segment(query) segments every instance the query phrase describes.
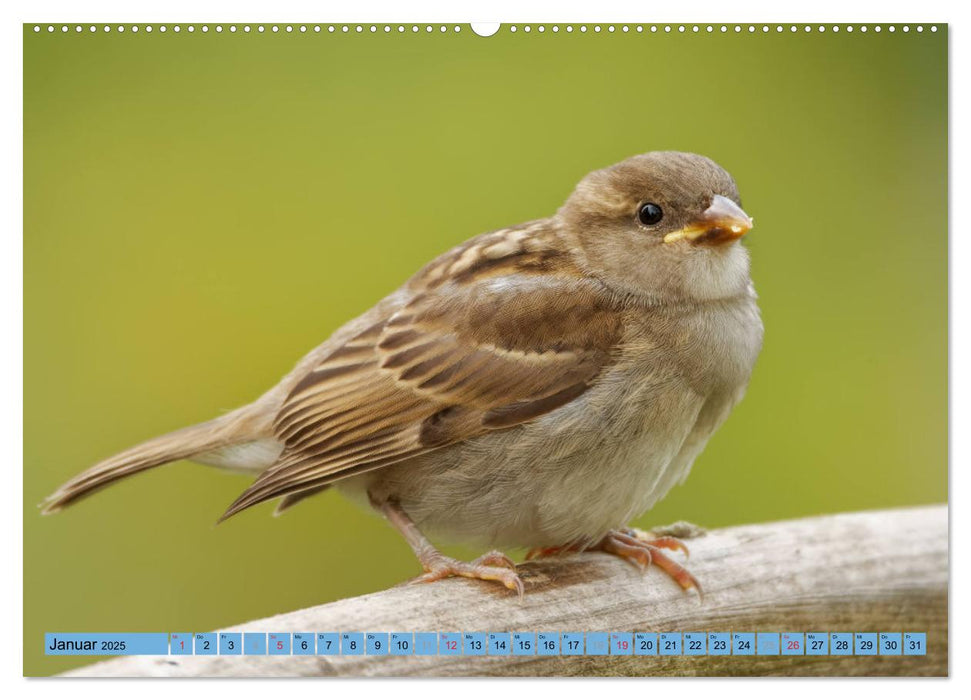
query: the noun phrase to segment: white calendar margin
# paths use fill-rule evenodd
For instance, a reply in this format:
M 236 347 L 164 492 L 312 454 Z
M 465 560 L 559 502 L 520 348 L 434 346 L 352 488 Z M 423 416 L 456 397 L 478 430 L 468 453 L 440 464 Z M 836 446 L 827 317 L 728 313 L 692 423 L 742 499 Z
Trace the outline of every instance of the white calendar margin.
M 765 0 L 698 0 L 693 3 L 648 3 L 629 0 L 562 0 L 554 5 L 536 0 L 499 0 L 466 4 L 445 0 L 378 0 L 336 4 L 298 0 L 216 2 L 212 0 L 172 0 L 138 5 L 120 0 L 37 0 L 31 3 L 13 1 L 3 6 L 2 67 L 4 104 L 2 210 L 5 218 L 0 295 L 6 341 L 0 348 L 6 375 L 1 424 L 10 486 L 5 491 L 8 502 L 2 511 L 8 536 L 3 538 L 5 560 L 14 562 L 16 575 L 2 578 L 7 633 L 0 638 L 4 673 L 0 685 L 12 697 L 49 697 L 63 700 L 65 689 L 76 699 L 140 696 L 139 700 L 170 697 L 173 691 L 188 698 L 219 692 L 212 682 L 185 679 L 176 686 L 142 681 L 98 680 L 43 682 L 22 680 L 23 520 L 22 367 L 22 230 L 22 23 L 30 21 L 147 22 L 277 21 L 385 22 L 398 21 L 466 23 L 471 21 L 538 22 L 697 22 L 876 23 L 925 21 L 959 23 L 951 29 L 951 124 L 968 115 L 971 38 L 971 27 L 956 3 L 941 0 L 865 2 L 846 0 L 822 0 L 786 5 Z M 969 215 L 951 206 L 950 231 L 965 233 L 951 239 L 951 411 L 951 462 L 968 468 L 971 383 L 965 364 L 971 343 L 971 251 Z M 501 686 L 481 681 L 430 680 L 348 686 L 324 692 L 352 692 L 362 697 L 426 698 L 428 694 L 459 692 L 470 700 L 502 693 L 536 693 L 537 685 L 529 680 L 506 680 Z M 794 700 L 832 692 L 835 683 L 859 694 L 861 681 L 839 680 L 785 684 L 758 679 L 725 681 L 707 681 L 686 685 L 684 681 L 654 679 L 650 682 L 681 683 L 675 691 L 690 699 L 718 693 L 723 682 L 728 692 L 775 699 L 781 691 Z M 933 682 L 934 692 L 967 695 L 968 669 L 952 664 L 959 677 L 952 682 L 876 680 L 882 699 L 912 699 L 922 683 Z M 951 190 L 959 204 L 969 200 L 968 187 L 971 157 L 965 137 L 951 128 Z M 233 684 L 234 700 L 257 699 L 281 692 L 320 692 L 324 689 L 278 685 L 278 680 L 247 683 L 242 679 L 222 681 Z M 579 685 L 551 678 L 567 696 L 600 691 L 600 683 L 626 694 L 635 690 L 607 680 L 588 680 Z M 951 629 L 971 629 L 963 600 L 951 596 Z M 951 525 L 964 535 L 951 541 L 969 542 L 967 520 L 952 514 Z M 967 581 L 967 557 L 952 564 L 952 580 Z M 965 481 L 952 469 L 949 492 L 960 500 Z M 967 648 L 953 632 L 949 647 L 950 658 L 961 658 Z M 954 75 L 964 77 L 964 90 Z

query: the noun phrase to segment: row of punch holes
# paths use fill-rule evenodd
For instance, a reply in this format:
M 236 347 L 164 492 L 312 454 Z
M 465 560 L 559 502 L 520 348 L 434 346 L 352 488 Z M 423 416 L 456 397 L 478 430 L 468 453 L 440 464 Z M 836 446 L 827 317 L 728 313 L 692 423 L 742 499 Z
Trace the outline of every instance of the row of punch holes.
M 236 25 L 220 25 L 157 25 L 102 25 L 73 25 L 33 25 L 33 32 L 68 33 L 73 29 L 75 33 L 103 31 L 121 33 L 156 32 L 191 33 L 199 32 L 260 33 L 324 33 L 422 33 L 459 33 L 463 29 L 457 25 Z M 659 33 L 766 33 L 827 32 L 838 33 L 897 32 L 898 26 L 836 25 L 697 25 L 610 25 L 509 25 L 509 33 L 555 33 L 617 33 Z M 472 24 L 471 31 L 479 36 L 490 36 L 498 32 L 500 24 Z M 901 25 L 898 30 L 905 33 L 926 31 L 924 25 Z M 938 27 L 931 24 L 929 31 L 937 33 Z

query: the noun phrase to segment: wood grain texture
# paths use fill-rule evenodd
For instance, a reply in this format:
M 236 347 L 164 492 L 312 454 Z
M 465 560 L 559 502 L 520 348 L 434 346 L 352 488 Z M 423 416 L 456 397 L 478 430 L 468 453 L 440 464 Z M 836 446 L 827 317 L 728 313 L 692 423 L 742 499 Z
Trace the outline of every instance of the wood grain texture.
M 705 598 L 683 593 L 668 577 L 653 569 L 644 574 L 614 556 L 592 553 L 520 565 L 527 592 L 523 600 L 493 584 L 457 579 L 422 585 L 408 585 L 238 625 L 225 631 L 305 632 L 328 631 L 786 631 L 926 631 L 929 654 L 923 657 L 892 656 L 722 657 L 381 657 L 377 656 L 201 657 L 130 657 L 101 662 L 65 674 L 71 676 L 439 676 L 509 675 L 514 676 L 713 676 L 758 675 L 945 676 L 948 672 L 948 510 L 941 505 L 900 510 L 854 513 L 721 529 L 690 541 L 692 570 L 705 587 Z

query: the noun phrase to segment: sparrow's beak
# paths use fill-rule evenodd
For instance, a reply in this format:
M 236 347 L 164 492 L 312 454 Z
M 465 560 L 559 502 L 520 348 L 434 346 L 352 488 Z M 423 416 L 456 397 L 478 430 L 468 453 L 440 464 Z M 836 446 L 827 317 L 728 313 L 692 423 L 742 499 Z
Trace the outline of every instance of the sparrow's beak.
M 712 245 L 717 245 L 731 242 L 740 238 L 752 228 L 754 222 L 741 208 L 728 198 L 720 195 L 715 195 L 710 205 L 698 219 L 680 230 L 669 233 L 664 237 L 664 242 L 669 243 L 684 239 L 692 243 Z

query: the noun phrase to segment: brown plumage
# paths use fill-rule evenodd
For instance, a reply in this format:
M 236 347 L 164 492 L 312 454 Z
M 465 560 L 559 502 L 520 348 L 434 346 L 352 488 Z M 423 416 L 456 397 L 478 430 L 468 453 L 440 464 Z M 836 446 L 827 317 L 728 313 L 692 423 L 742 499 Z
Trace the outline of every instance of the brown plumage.
M 405 535 L 426 568 L 425 580 L 453 574 L 494 579 L 521 591 L 521 583 L 498 553 L 468 565 L 442 557 L 422 538 L 419 525 L 462 539 L 556 548 L 599 547 L 636 559 L 618 527 L 653 503 L 680 478 L 743 392 L 762 337 L 744 250 L 735 242 L 752 224 L 739 207 L 734 181 L 712 161 L 692 154 L 656 153 L 635 157 L 585 178 L 556 216 L 478 236 L 440 256 L 366 314 L 344 326 L 258 401 L 213 421 L 151 440 L 97 465 L 65 484 L 43 504 L 50 513 L 120 478 L 173 460 L 189 458 L 216 466 L 260 472 L 257 480 L 224 512 L 223 519 L 261 502 L 282 498 L 278 512 L 334 484 L 379 508 Z M 684 586 L 694 585 L 649 541 L 639 546 Z

